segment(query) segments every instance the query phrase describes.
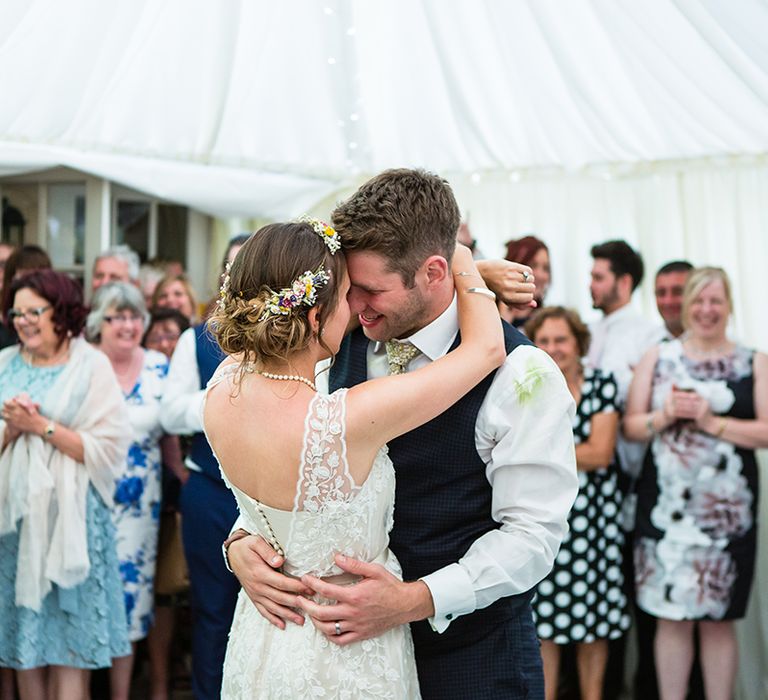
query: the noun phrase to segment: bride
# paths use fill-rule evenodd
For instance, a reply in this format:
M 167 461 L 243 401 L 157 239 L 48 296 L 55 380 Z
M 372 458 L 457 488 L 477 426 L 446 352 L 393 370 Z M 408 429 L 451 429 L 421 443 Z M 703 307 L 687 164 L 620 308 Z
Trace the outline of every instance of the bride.
M 260 229 L 244 244 L 225 280 L 211 327 L 227 357 L 210 381 L 203 415 L 206 434 L 250 531 L 261 533 L 285 559 L 284 573 L 298 578 L 307 573 L 340 584 L 354 585 L 356 580 L 333 563 L 336 552 L 380 564 L 399 576 L 399 564 L 388 548 L 388 533 L 392 524 L 395 476 L 385 443 L 439 415 L 505 360 L 503 334 L 495 304 L 489 298 L 468 249 L 458 245 L 452 264 L 456 290 L 462 343 L 446 356 L 416 371 L 380 378 L 324 396 L 315 392 L 315 365 L 337 353 L 352 316 L 347 297 L 350 284 L 338 234 L 324 223 L 311 219 L 299 223 L 273 224 Z M 396 627 L 376 638 L 337 647 L 310 624 L 277 629 L 261 616 L 242 590 L 232 625 L 224 668 L 222 698 L 419 698 L 418 681 L 408 625 Z

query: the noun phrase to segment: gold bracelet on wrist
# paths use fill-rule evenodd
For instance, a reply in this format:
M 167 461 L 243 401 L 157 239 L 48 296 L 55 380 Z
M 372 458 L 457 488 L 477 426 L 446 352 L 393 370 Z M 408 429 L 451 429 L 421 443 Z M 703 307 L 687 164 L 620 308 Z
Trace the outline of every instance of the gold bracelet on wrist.
M 715 434 L 714 432 L 714 437 L 720 439 L 723 434 L 727 426 L 728 420 L 727 418 L 723 417 L 720 424 L 719 428 Z

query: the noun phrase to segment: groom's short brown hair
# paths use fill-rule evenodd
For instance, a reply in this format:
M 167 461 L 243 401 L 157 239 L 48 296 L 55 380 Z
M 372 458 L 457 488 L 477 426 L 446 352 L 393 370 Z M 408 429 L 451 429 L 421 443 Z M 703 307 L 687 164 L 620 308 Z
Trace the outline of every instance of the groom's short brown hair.
M 383 172 L 366 182 L 346 201 L 338 205 L 332 214 L 333 225 L 339 233 L 344 250 L 363 250 L 378 253 L 387 259 L 389 270 L 400 274 L 406 286 L 413 287 L 416 270 L 429 255 L 442 255 L 450 263 L 455 247 L 460 217 L 459 209 L 449 183 L 438 176 L 423 170 L 392 169 Z

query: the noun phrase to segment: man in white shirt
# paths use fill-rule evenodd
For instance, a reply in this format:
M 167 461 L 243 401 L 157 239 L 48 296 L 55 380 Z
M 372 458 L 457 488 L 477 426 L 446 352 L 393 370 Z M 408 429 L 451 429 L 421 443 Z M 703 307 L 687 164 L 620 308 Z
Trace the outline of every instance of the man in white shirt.
M 591 252 L 594 261 L 591 273 L 590 291 L 594 308 L 599 309 L 604 313 L 604 317 L 589 327 L 592 337 L 587 359 L 590 366 L 612 373 L 617 383 L 619 402 L 623 409 L 636 365 L 650 347 L 661 340 L 662 332 L 658 326 L 632 309 L 630 305 L 632 294 L 642 281 L 644 270 L 642 257 L 623 240 L 613 240 L 592 247 Z M 617 450 L 622 469 L 632 481 L 639 475 L 645 448 L 643 443 L 629 443 L 619 435 Z
M 572 429 L 574 405 L 561 373 L 551 359 L 510 326 L 505 326 L 508 356 L 504 365 L 434 421 L 388 444 L 397 475 L 395 519 L 390 545 L 403 566 L 404 582 L 377 565 L 348 559 L 336 561 L 343 569 L 364 578 L 358 585 L 317 591 L 339 603 L 314 610 L 320 620 L 333 620 L 355 639 L 371 638 L 398 624 L 411 622 L 423 698 L 544 698 L 541 660 L 530 608 L 534 586 L 549 572 L 567 527 L 567 516 L 577 491 Z M 427 272 L 432 255 L 451 260 L 459 211 L 447 182 L 424 171 L 392 170 L 373 178 L 332 214 L 345 249 L 351 282 L 350 306 L 358 310 L 362 329 L 348 336 L 331 371 L 330 390 L 387 374 L 390 370 L 385 341 L 406 338 L 419 352 L 408 368 L 417 368 L 444 355 L 456 341 L 458 328 L 452 277 L 433 284 Z M 282 564 L 260 539 L 246 537 L 229 545 L 229 561 L 255 604 L 268 619 L 304 622 L 289 607 L 303 586 L 266 568 Z

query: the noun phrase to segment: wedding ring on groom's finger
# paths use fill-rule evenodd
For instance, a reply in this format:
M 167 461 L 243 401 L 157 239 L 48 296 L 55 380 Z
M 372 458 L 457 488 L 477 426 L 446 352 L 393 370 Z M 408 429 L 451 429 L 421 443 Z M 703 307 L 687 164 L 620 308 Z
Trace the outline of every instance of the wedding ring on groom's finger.
M 335 627 L 335 635 L 337 636 L 341 635 L 341 628 L 339 620 L 334 623 Z
M 522 271 L 521 275 L 522 273 L 524 283 L 527 283 L 530 276 L 530 275 L 528 272 L 524 271 Z

